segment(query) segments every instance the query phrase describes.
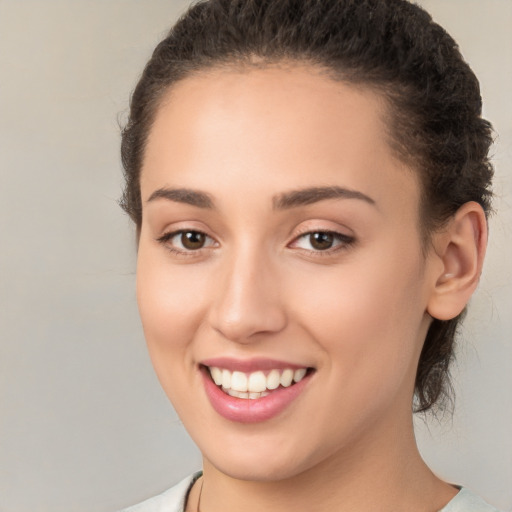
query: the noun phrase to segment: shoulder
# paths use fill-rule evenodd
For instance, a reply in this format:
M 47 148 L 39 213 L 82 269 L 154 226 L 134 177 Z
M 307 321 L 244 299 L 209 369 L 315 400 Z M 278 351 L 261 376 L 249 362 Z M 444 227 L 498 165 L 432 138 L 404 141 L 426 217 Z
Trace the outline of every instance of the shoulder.
M 488 504 L 482 499 L 474 494 L 466 488 L 461 488 L 460 492 L 439 512 L 500 512 L 495 508 Z
M 189 491 L 194 482 L 203 474 L 199 472 L 189 476 L 177 484 L 173 487 L 162 493 L 138 504 L 124 509 L 118 512 L 184 512 L 185 502 Z

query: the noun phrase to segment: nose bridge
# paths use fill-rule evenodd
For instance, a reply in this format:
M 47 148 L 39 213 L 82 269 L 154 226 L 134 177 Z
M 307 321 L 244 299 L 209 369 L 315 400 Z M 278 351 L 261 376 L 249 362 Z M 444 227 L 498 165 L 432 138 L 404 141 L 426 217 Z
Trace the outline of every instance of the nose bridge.
M 234 249 L 228 258 L 224 261 L 215 302 L 212 304 L 211 319 L 212 326 L 226 338 L 242 343 L 249 343 L 255 334 L 272 333 L 280 331 L 286 325 L 286 317 L 284 307 L 280 297 L 279 276 L 276 268 L 268 254 L 256 247 L 250 242 Z

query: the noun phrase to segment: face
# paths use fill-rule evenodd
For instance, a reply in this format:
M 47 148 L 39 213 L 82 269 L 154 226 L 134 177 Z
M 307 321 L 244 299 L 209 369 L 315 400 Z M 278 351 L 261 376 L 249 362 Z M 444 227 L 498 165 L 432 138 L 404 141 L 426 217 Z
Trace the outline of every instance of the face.
M 138 256 L 137 285 L 139 308 L 150 354 L 160 382 L 205 458 L 205 463 L 237 478 L 261 480 L 283 479 L 303 472 L 381 445 L 411 427 L 411 401 L 417 362 L 429 322 L 425 312 L 429 294 L 429 257 L 422 254 L 418 224 L 419 186 L 415 173 L 396 160 L 386 140 L 385 102 L 370 91 L 330 80 L 313 69 L 296 67 L 291 69 L 227 70 L 189 77 L 174 86 L 159 110 L 149 137 L 141 177 L 143 215 Z

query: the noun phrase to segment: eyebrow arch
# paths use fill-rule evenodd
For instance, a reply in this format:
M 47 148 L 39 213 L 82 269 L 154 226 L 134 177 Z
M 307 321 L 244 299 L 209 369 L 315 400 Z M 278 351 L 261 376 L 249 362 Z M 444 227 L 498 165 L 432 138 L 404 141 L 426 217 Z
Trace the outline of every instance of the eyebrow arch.
M 370 197 L 358 191 L 335 186 L 330 186 L 326 187 L 314 187 L 297 190 L 281 194 L 273 198 L 273 205 L 274 209 L 281 210 L 293 208 L 299 206 L 307 205 L 329 199 L 356 199 L 361 200 L 372 205 L 376 205 L 375 201 Z
M 153 192 L 147 201 L 148 203 L 157 199 L 162 198 L 172 201 L 187 204 L 201 208 L 209 209 L 213 209 L 214 207 L 213 201 L 209 195 L 203 192 L 193 190 L 184 188 L 159 188 Z

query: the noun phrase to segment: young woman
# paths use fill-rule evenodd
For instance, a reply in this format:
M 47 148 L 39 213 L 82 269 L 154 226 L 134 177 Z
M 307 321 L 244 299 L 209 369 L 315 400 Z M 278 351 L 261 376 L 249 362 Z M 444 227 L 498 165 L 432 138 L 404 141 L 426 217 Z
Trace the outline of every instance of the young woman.
M 127 180 L 123 205 L 136 224 L 138 233 L 137 295 L 151 358 L 162 386 L 203 455 L 203 470 L 161 495 L 128 510 L 133 511 L 378 511 L 471 512 L 495 510 L 474 495 L 437 478 L 422 461 L 414 440 L 412 412 L 431 409 L 444 398 L 456 327 L 479 280 L 486 246 L 492 168 L 487 155 L 492 139 L 490 123 L 482 119 L 478 81 L 461 56 L 453 39 L 420 8 L 403 0 L 212 0 L 195 3 L 157 47 L 133 94 L 129 122 L 123 133 L 122 156 Z

